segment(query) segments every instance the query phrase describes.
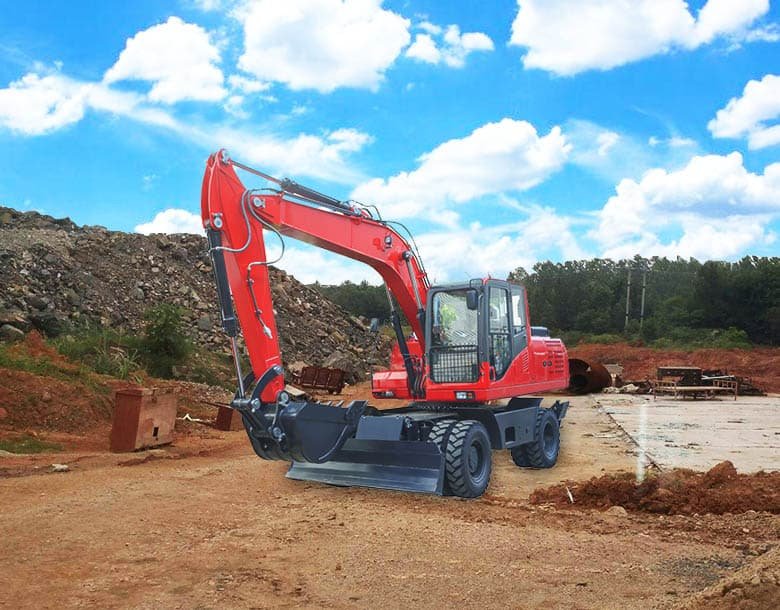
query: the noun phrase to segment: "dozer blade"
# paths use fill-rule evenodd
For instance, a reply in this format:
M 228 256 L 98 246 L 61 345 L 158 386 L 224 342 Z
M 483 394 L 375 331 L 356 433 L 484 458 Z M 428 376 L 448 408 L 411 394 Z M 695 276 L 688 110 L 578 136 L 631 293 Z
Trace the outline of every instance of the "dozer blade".
M 342 486 L 357 486 L 416 492 L 443 494 L 444 478 L 444 459 L 437 445 L 429 442 L 408 441 L 361 440 L 352 438 L 348 440 L 332 459 L 322 464 L 294 461 L 286 476 L 291 479 L 313 481 Z

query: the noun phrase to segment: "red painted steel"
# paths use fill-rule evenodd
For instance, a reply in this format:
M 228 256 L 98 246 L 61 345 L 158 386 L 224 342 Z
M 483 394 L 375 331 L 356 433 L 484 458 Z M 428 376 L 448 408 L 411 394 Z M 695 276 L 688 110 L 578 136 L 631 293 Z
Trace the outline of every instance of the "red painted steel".
M 396 232 L 387 226 L 363 215 L 351 216 L 314 207 L 294 201 L 280 193 L 258 193 L 250 196 L 247 203 L 258 216 L 283 234 L 368 264 L 380 274 L 396 297 L 400 307 L 418 337 L 424 336 L 417 317 L 414 281 L 424 308 L 428 287 L 427 277 L 413 256 L 410 260 L 414 278 L 409 275 L 404 254 L 411 251 L 409 244 Z M 267 260 L 261 224 L 249 215 L 251 238 L 245 250 L 233 253 L 226 251 L 225 259 L 230 287 L 254 374 L 257 379 L 272 366 L 281 362 L 267 266 L 250 264 Z M 245 189 L 230 163 L 223 162 L 221 154 L 217 153 L 209 158 L 203 182 L 201 211 L 204 226 L 220 229 L 223 246 L 239 250 L 247 242 L 247 229 L 243 210 Z M 279 376 L 266 387 L 261 397 L 263 401 L 273 401 L 284 385 L 284 380 Z M 261 312 L 260 319 L 254 312 L 253 295 Z M 267 337 L 263 324 L 269 328 L 272 336 Z M 223 226 L 216 227 L 217 217 Z

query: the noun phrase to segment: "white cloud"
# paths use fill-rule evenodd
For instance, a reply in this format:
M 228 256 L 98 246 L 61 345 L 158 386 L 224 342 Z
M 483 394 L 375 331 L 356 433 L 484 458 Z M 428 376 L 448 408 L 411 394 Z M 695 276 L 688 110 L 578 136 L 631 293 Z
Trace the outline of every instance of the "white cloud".
M 668 138 L 660 138 L 656 136 L 652 136 L 648 139 L 648 143 L 651 147 L 666 146 L 673 148 L 684 148 L 697 147 L 698 143 L 692 139 L 680 136 L 672 136 Z
M 237 74 L 233 74 L 228 77 L 227 81 L 230 88 L 230 92 L 223 105 L 225 111 L 239 119 L 248 119 L 250 114 L 244 107 L 247 96 L 257 93 L 267 91 L 272 87 L 271 83 L 262 82 L 256 79 Z M 267 94 L 262 96 L 262 99 L 267 102 L 276 100 Z
M 416 35 L 414 43 L 406 50 L 406 56 L 426 63 L 435 64 L 443 63 L 450 67 L 459 68 L 464 66 L 468 55 L 476 51 L 491 51 L 495 48 L 492 41 L 486 34 L 479 32 L 469 32 L 461 34 L 459 27 L 455 25 L 449 25 L 445 30 L 426 21 L 417 26 L 426 33 Z M 441 39 L 439 44 L 434 40 L 434 36 Z
M 518 12 L 512 26 L 511 44 L 528 48 L 522 60 L 526 68 L 539 68 L 560 75 L 571 75 L 591 69 L 606 70 L 645 58 L 679 49 L 694 49 L 723 36 L 733 41 L 747 40 L 752 36 L 750 26 L 769 10 L 769 0 L 708 0 L 695 18 L 684 0 L 518 0 Z
M 615 182 L 627 177 L 638 178 L 646 171 L 656 166 L 676 166 L 687 162 L 698 150 L 697 142 L 673 133 L 665 138 L 653 136 L 646 141 L 641 140 L 629 133 L 619 133 L 609 128 L 593 122 L 579 119 L 568 119 L 563 127 L 567 140 L 573 146 L 570 158 L 571 163 L 581 167 L 610 182 Z
M 86 104 L 83 85 L 66 77 L 56 74 L 41 76 L 35 73 L 28 73 L 20 79 L 11 83 L 8 88 L 0 89 L 0 124 L 13 131 L 26 135 L 42 135 L 79 121 L 83 118 Z
M 154 83 L 148 95 L 151 101 L 169 104 L 184 100 L 218 101 L 226 96 L 223 73 L 218 66 L 220 59 L 219 49 L 211 43 L 208 32 L 198 25 L 187 23 L 178 17 L 172 16 L 165 22 L 139 32 L 128 40 L 116 63 L 105 73 L 104 82 L 111 83 L 126 80 L 142 80 Z
M 200 216 L 183 209 L 175 208 L 170 208 L 158 213 L 150 222 L 140 224 L 135 227 L 135 231 L 142 234 L 147 235 L 154 233 L 164 233 L 168 234 L 181 233 L 203 234 L 202 221 Z
M 424 21 L 416 25 L 418 28 L 430 34 L 435 35 L 440 35 L 444 29 L 442 27 L 427 21 Z
M 176 127 L 176 121 L 164 111 L 145 104 L 142 96 L 131 92 L 115 91 L 103 84 L 77 81 L 57 73 L 41 75 L 32 71 L 0 91 L 0 124 L 10 130 L 28 136 L 36 136 L 49 133 L 81 120 L 88 109 L 101 111 L 138 120 L 149 124 L 171 128 Z
M 767 166 L 762 174 L 751 173 L 744 167 L 742 156 L 737 152 L 724 156 L 716 155 L 696 156 L 682 169 L 671 171 L 659 168 L 646 172 L 640 181 L 625 179 L 618 184 L 616 192 L 598 213 L 598 226 L 589 234 L 601 245 L 604 255 L 613 258 L 630 257 L 635 254 L 708 258 L 729 258 L 743 252 L 749 247 L 771 243 L 775 236 L 765 228 L 769 222 L 780 215 L 780 162 Z M 681 234 L 665 241 L 659 235 L 665 234 Z
M 525 218 L 515 223 L 486 226 L 476 223 L 463 227 L 423 234 L 415 237 L 431 280 L 436 283 L 452 282 L 490 275 L 503 278 L 518 267 L 529 269 L 541 259 L 578 259 L 586 256 L 574 234 L 572 219 L 559 215 L 553 210 L 536 206 L 515 205 Z
M 417 34 L 414 43 L 410 45 L 406 52 L 407 57 L 435 65 L 439 63 L 442 55 L 431 35 L 427 34 Z
M 767 42 L 772 43 L 780 40 L 780 30 L 777 24 L 772 23 L 766 26 L 758 27 L 751 30 L 745 36 L 745 42 Z
M 228 83 L 232 89 L 244 93 L 254 93 L 267 90 L 271 87 L 270 83 L 265 83 L 255 79 L 247 77 L 243 75 L 233 74 L 228 77 Z
M 535 206 L 525 206 L 515 203 L 522 217 L 518 222 L 493 226 L 483 226 L 478 223 L 445 231 L 417 234 L 416 240 L 431 280 L 438 283 L 482 277 L 490 274 L 494 277 L 504 277 L 519 266 L 528 269 L 539 260 L 560 258 L 571 259 L 585 256 L 574 235 L 572 219 L 558 215 L 552 210 Z M 356 283 L 365 280 L 372 284 L 381 284 L 381 278 L 371 267 L 285 237 L 286 247 L 283 258 L 275 265 L 287 271 L 304 283 L 338 284 L 348 280 Z M 279 253 L 275 240 L 268 243 L 268 257 L 273 260 Z
M 335 182 L 354 182 L 363 178 L 349 167 L 348 157 L 373 141 L 370 135 L 353 129 L 343 128 L 315 135 L 302 133 L 288 139 L 271 131 L 258 135 L 250 129 L 240 130 L 212 124 L 182 122 L 163 109 L 149 105 L 145 97 L 137 93 L 114 90 L 105 84 L 77 81 L 58 74 L 40 75 L 36 73 L 29 73 L 4 89 L 0 89 L 0 126 L 26 136 L 39 136 L 65 127 L 82 119 L 88 110 L 107 113 L 171 131 L 186 140 L 210 150 L 226 146 L 241 160 L 260 165 L 270 170 L 317 177 Z
M 243 106 L 245 99 L 244 95 L 229 95 L 222 107 L 226 112 L 240 119 L 246 119 L 251 115 L 245 110 Z
M 239 68 L 263 81 L 283 82 L 293 90 L 314 89 L 326 94 L 341 87 L 377 89 L 383 78 L 384 73 L 394 62 L 410 39 L 408 20 L 393 12 L 382 9 L 380 0 L 258 0 L 244 3 L 234 14 L 244 26 L 244 51 L 238 62 Z
M 598 134 L 596 142 L 598 146 L 597 150 L 597 154 L 602 157 L 607 155 L 610 150 L 617 144 L 620 139 L 620 135 L 618 133 L 611 131 L 605 131 L 599 134 Z
M 222 8 L 222 0 L 190 0 L 194 7 L 204 12 L 209 12 L 218 10 Z
M 191 135 L 200 142 L 207 142 L 210 147 L 222 146 L 228 149 L 233 157 L 246 163 L 292 175 L 306 175 L 320 178 L 333 182 L 352 182 L 360 178 L 348 165 L 346 158 L 351 154 L 359 151 L 373 140 L 371 136 L 353 129 L 340 129 L 320 135 L 300 134 L 294 138 L 286 139 L 270 134 L 257 135 L 247 130 L 237 130 L 230 128 L 216 128 L 212 129 L 199 129 Z
M 699 12 L 693 31 L 689 46 L 693 47 L 708 43 L 718 36 L 731 35 L 737 39 L 750 37 L 749 26 L 759 17 L 768 12 L 769 8 L 769 0 L 740 0 L 736 2 L 732 0 L 708 0 Z
M 751 149 L 758 149 L 780 144 L 780 123 L 777 122 L 780 117 L 780 75 L 767 74 L 760 81 L 752 80 L 747 83 L 741 97 L 731 99 L 725 107 L 717 112 L 716 117 L 708 123 L 708 128 L 715 138 L 748 138 L 748 144 Z
M 378 273 L 368 266 L 314 247 L 303 244 L 290 247 L 290 240 L 286 239 L 287 245 L 283 258 L 275 266 L 283 269 L 305 284 L 309 284 L 317 281 L 323 284 L 340 284 L 348 280 L 355 283 L 365 280 L 374 285 L 380 284 L 382 280 Z M 272 261 L 275 256 L 272 246 L 267 254 Z
M 410 172 L 402 172 L 387 179 L 375 178 L 358 186 L 352 193 L 353 199 L 377 205 L 388 218 L 423 216 L 441 223 L 453 224 L 458 216 L 449 206 L 464 203 L 486 195 L 526 190 L 540 183 L 561 167 L 567 158 L 570 148 L 559 127 L 554 127 L 546 136 L 539 136 L 535 128 L 528 122 L 506 118 L 498 122 L 483 125 L 464 138 L 449 140 L 419 158 L 420 167 Z

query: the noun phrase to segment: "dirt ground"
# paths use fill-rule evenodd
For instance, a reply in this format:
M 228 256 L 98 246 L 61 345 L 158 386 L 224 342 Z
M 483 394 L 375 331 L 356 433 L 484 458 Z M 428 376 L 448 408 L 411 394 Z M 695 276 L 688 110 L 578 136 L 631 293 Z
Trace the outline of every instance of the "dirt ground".
M 286 464 L 257 460 L 242 432 L 220 432 L 200 424 L 183 423 L 172 448 L 112 456 L 96 441 L 62 453 L 0 459 L 0 608 L 218 608 L 325 607 L 329 608 L 402 607 L 622 608 L 729 607 L 769 608 L 780 592 L 777 547 L 780 536 L 780 515 L 752 510 L 735 514 L 654 514 L 642 511 L 533 504 L 528 500 L 534 489 L 621 472 L 634 473 L 637 451 L 627 436 L 590 397 L 575 398 L 562 430 L 562 451 L 557 468 L 541 471 L 516 469 L 504 452 L 494 454 L 494 474 L 487 495 L 475 501 L 296 482 L 284 478 Z M 53 462 L 68 464 L 69 472 L 52 473 Z
M 634 380 L 655 379 L 658 366 L 694 366 L 706 369 L 718 369 L 731 374 L 751 378 L 756 385 L 766 392 L 780 393 L 780 351 L 775 347 L 755 347 L 751 349 L 699 349 L 687 351 L 679 350 L 666 350 L 629 345 L 625 343 L 615 344 L 581 344 L 569 348 L 570 357 L 603 364 L 618 363 L 624 367 L 623 380 Z

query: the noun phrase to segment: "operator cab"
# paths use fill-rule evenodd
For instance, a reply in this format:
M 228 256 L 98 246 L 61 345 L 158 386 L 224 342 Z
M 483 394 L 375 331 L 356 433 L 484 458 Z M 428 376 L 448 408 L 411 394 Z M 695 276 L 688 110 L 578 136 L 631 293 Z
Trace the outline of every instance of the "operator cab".
M 479 378 L 483 363 L 488 362 L 491 380 L 502 379 L 513 360 L 528 344 L 526 301 L 523 287 L 501 280 L 489 279 L 485 280 L 473 280 L 467 284 L 434 287 L 429 291 L 426 324 L 426 344 L 428 348 L 427 358 L 430 365 L 430 381 L 434 383 L 475 383 Z

